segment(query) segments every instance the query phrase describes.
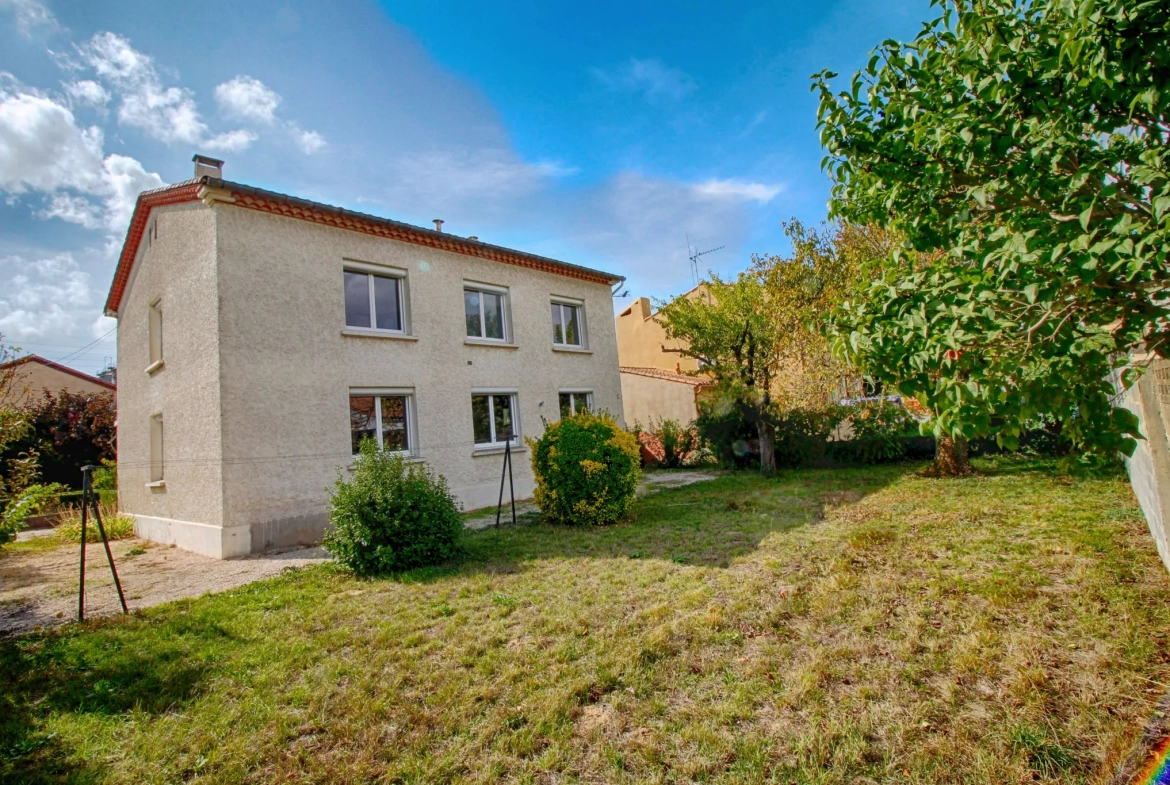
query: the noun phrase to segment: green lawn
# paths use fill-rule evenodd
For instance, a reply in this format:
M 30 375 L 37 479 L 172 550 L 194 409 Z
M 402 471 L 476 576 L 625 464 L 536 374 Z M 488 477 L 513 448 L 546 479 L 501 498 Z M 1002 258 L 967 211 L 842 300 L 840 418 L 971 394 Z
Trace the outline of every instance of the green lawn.
M 606 529 L 568 530 L 528 524 L 470 535 L 462 563 L 393 580 L 359 581 L 330 566 L 311 568 L 233 591 L 0 644 L 0 780 L 100 782 L 656 782 L 941 783 L 1092 782 L 1124 755 L 1148 718 L 1170 675 L 1170 584 L 1123 476 L 1061 479 L 1045 463 L 981 462 L 982 476 L 958 480 L 922 479 L 910 467 L 790 472 L 772 482 L 742 474 L 641 499 L 633 521 Z

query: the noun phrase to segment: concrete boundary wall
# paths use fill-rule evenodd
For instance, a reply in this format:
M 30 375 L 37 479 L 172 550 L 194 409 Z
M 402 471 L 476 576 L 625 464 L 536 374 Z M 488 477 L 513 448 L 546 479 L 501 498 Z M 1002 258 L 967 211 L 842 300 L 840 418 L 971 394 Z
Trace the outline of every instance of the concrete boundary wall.
M 1133 455 L 1126 462 L 1131 483 L 1164 564 L 1170 569 L 1170 361 L 1162 360 L 1152 365 L 1138 383 L 1124 394 L 1121 404 L 1138 416 L 1145 439 L 1140 441 Z

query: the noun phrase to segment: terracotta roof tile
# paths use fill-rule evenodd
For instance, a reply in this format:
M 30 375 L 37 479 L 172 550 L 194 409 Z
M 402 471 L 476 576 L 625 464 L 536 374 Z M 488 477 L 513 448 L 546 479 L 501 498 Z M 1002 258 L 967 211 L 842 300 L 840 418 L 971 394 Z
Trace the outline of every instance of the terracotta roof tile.
M 630 367 L 622 366 L 619 372 L 661 379 L 673 382 L 687 384 L 697 387 L 705 387 L 714 385 L 714 380 L 706 377 L 693 376 L 655 368 Z

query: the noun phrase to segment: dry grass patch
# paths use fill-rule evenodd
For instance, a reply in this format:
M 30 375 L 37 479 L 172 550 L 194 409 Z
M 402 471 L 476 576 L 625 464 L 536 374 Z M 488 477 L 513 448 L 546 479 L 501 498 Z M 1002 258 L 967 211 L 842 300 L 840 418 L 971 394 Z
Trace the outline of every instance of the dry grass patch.
M 1092 782 L 1119 761 L 1149 715 L 1170 670 L 1164 642 L 1170 627 L 1170 584 L 1123 478 L 1111 476 L 1060 482 L 1045 464 L 981 463 L 982 475 L 956 480 L 918 478 L 911 467 L 789 473 L 773 482 L 739 474 L 641 499 L 632 522 L 600 529 L 557 529 L 536 523 L 475 533 L 461 562 L 384 581 L 361 581 L 331 567 L 311 568 L 230 592 L 29 638 L 0 647 L 0 669 L 8 686 L 0 700 L 0 779 L 169 782 L 714 782 L 887 783 Z

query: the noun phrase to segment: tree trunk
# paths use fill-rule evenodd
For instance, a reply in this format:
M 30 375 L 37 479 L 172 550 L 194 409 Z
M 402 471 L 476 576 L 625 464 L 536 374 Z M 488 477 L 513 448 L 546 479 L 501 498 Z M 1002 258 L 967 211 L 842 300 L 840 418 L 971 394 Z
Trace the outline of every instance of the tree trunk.
M 775 447 L 775 429 L 773 424 L 762 418 L 757 423 L 759 439 L 760 461 L 760 468 L 762 476 L 772 476 L 776 470 Z
M 938 476 L 943 477 L 966 475 L 971 473 L 968 451 L 968 440 L 964 437 L 941 436 L 936 438 L 936 445 L 935 470 Z

